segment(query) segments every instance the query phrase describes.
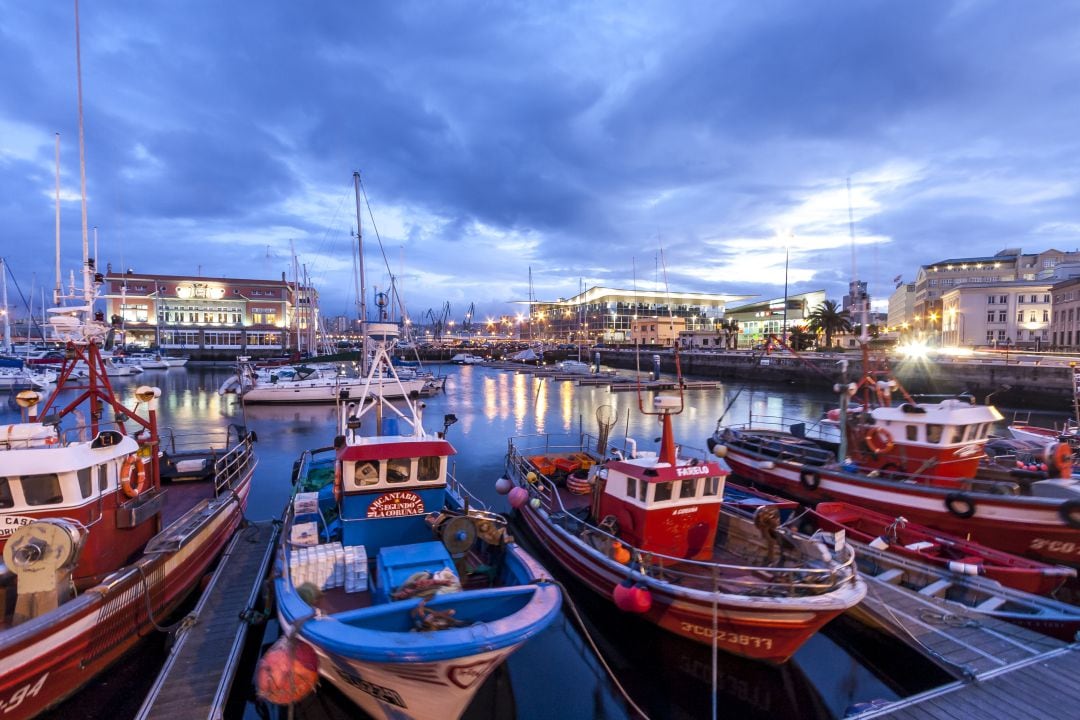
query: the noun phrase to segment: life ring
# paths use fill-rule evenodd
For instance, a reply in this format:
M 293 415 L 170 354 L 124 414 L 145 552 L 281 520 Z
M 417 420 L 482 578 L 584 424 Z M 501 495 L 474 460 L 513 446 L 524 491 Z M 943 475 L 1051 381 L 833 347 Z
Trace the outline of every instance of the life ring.
M 962 493 L 949 493 L 945 499 L 945 506 L 950 513 L 962 519 L 966 519 L 972 517 L 975 513 L 976 506 L 974 501 L 968 496 Z
M 1072 472 L 1073 454 L 1072 447 L 1066 442 L 1056 442 L 1047 447 L 1045 457 L 1046 461 L 1051 477 L 1065 478 L 1069 478 Z
M 810 490 L 816 490 L 820 484 L 820 475 L 817 470 L 810 467 L 804 467 L 800 472 L 799 480 L 804 487 Z
M 893 440 L 890 433 L 884 427 L 873 427 L 867 433 L 865 437 L 866 444 L 870 451 L 876 455 L 889 452 L 894 446 Z
M 129 455 L 124 461 L 120 471 L 120 486 L 125 495 L 131 498 L 135 498 L 145 490 L 147 485 L 147 478 L 145 465 L 136 455 Z
M 1059 513 L 1065 524 L 1074 529 L 1080 529 L 1080 500 L 1068 500 L 1059 507 Z

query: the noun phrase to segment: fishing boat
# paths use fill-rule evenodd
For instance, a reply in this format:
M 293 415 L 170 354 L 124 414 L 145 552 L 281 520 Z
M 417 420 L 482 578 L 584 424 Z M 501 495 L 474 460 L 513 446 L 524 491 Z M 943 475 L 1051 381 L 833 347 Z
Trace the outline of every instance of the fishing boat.
M 853 544 L 859 572 L 915 593 L 924 598 L 938 598 L 946 606 L 955 605 L 1069 642 L 1074 642 L 1080 629 L 1080 607 L 1045 597 L 1007 587 L 992 579 L 956 572 L 854 540 L 842 530 L 834 533 L 826 529 L 831 523 L 812 510 L 808 510 L 795 521 L 806 530 L 811 530 L 829 546 Z
M 445 432 L 456 418 L 447 415 L 441 432 L 429 433 L 423 427 L 424 402 L 408 397 L 394 405 L 381 384 L 369 383 L 358 397 L 339 401 L 338 432 L 332 446 L 303 453 L 294 468 L 295 494 L 286 512 L 274 579 L 277 613 L 287 642 L 313 650 L 319 675 L 374 718 L 458 719 L 490 673 L 528 639 L 545 629 L 560 615 L 561 593 L 542 567 L 507 535 L 505 518 L 483 509 L 450 472 L 450 458 L 456 453 Z M 390 322 L 365 323 L 365 336 L 374 347 L 369 377 L 387 375 L 400 383 L 389 356 L 398 327 Z M 408 395 L 400 388 L 395 397 Z
M 981 544 L 907 521 L 904 516 L 889 516 L 846 503 L 834 502 L 820 502 L 815 507 L 817 526 L 831 532 L 844 530 L 848 538 L 956 573 L 983 576 L 1017 590 L 1040 595 L 1050 595 L 1077 574 L 1075 568 L 1048 564 L 996 550 Z
M 863 373 L 856 383 L 843 379 L 836 386 L 841 406 L 836 425 L 782 417 L 753 417 L 746 423 L 723 424 L 723 417 L 707 443 L 711 452 L 725 458 L 736 475 L 768 490 L 812 505 L 822 501 L 844 502 L 963 537 L 1005 552 L 1030 557 L 1048 563 L 1080 566 L 1080 483 L 1072 476 L 1072 450 L 1063 442 L 1046 450 L 1047 471 L 1017 468 L 987 472 L 985 447 L 1000 413 L 991 406 L 973 404 L 969 397 L 919 403 L 902 391 L 885 366 L 875 364 L 864 354 Z M 861 412 L 848 413 L 848 399 L 861 395 Z M 893 396 L 902 394 L 902 403 L 893 403 Z
M 545 435 L 509 439 L 506 480 L 499 481 L 531 535 L 569 572 L 601 597 L 610 598 L 619 609 L 638 614 L 673 634 L 740 656 L 776 663 L 786 662 L 820 627 L 864 598 L 866 587 L 856 573 L 850 547 L 833 553 L 816 541 L 779 526 L 779 513 L 767 507 L 751 515 L 723 512 L 725 479 L 729 472 L 723 461 L 687 457 L 676 449 L 671 417 L 682 409 L 682 396 L 656 395 L 648 413 L 639 395 L 641 412 L 659 416 L 662 432 L 659 453 L 639 451 L 630 439 L 621 450 L 607 447 L 612 414 L 598 411 L 599 432 L 595 440 L 586 435 L 569 438 Z
M 67 343 L 68 361 L 63 365 L 56 389 L 37 413 L 40 396 L 30 391 L 19 394 L 25 421 L 8 426 L 0 439 L 0 547 L 3 551 L 0 582 L 7 599 L 0 628 L 0 705 L 6 718 L 28 718 L 57 703 L 91 681 L 162 623 L 198 585 L 242 521 L 256 460 L 253 451 L 254 435 L 235 427 L 215 447 L 193 446 L 180 437 L 159 433 L 156 417 L 157 388 L 138 387 L 133 408 L 122 403 L 110 385 L 99 343 L 109 329 L 101 321 L 81 321 L 92 306 L 89 301 L 82 309 L 64 308 L 52 318 L 54 333 Z M 90 370 L 84 381 L 71 372 L 80 361 Z

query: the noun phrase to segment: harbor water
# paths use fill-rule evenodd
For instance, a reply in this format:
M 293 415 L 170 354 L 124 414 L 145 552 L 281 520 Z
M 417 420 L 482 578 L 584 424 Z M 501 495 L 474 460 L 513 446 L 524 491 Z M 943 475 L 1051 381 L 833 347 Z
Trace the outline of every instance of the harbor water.
M 903 646 L 870 632 L 846 618 L 838 618 L 796 653 L 792 661 L 778 667 L 736 658 L 676 638 L 617 610 L 612 602 L 592 595 L 555 567 L 542 550 L 531 548 L 569 592 L 563 617 L 544 633 L 528 642 L 485 682 L 466 718 L 634 718 L 634 703 L 651 718 L 840 718 L 859 704 L 899 698 L 941 684 L 946 678 Z M 637 394 L 478 366 L 436 366 L 448 379 L 445 392 L 424 399 L 427 430 L 441 429 L 446 414 L 457 416 L 447 435 L 459 452 L 453 459 L 455 476 L 493 509 L 508 513 L 509 505 L 493 488 L 502 471 L 509 436 L 596 432 L 597 408 L 610 405 L 618 420 L 610 435 L 612 446 L 632 437 L 640 450 L 657 450 L 660 430 L 656 417 L 639 414 Z M 254 521 L 279 517 L 291 491 L 289 479 L 293 463 L 304 450 L 331 445 L 336 430 L 333 405 L 241 406 L 234 395 L 219 396 L 217 389 L 230 372 L 229 368 L 188 366 L 112 380 L 120 396 L 130 407 L 135 386 L 146 384 L 160 386 L 159 426 L 180 434 L 245 422 L 258 436 L 258 466 L 246 516 Z M 677 442 L 701 449 L 722 416 L 725 422 L 744 422 L 752 415 L 816 418 L 835 400 L 830 392 L 815 393 L 786 386 L 724 386 L 686 391 L 684 410 L 674 421 Z M 83 693 L 48 715 L 54 718 L 133 718 L 168 649 L 159 636 Z M 234 685 L 233 717 L 329 718 L 362 716 L 323 682 L 319 693 L 293 708 L 289 715 L 254 701 L 249 669 Z M 5 404 L 0 412 L 0 422 L 12 422 L 19 414 Z M 267 643 L 277 634 L 273 620 L 267 626 Z

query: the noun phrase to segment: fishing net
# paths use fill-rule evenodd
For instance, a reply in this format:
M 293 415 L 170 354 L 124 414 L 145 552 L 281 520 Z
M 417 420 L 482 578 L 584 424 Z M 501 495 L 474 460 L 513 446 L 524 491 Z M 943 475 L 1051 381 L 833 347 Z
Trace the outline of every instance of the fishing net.
M 596 411 L 596 415 L 598 426 L 596 452 L 602 456 L 606 455 L 606 448 L 610 432 L 616 420 L 615 412 L 612 406 L 608 405 L 600 405 Z

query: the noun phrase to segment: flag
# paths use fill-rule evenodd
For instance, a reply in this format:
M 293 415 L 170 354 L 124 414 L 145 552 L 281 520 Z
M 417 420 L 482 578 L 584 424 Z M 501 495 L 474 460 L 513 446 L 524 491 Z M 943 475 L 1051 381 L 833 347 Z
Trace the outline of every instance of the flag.
M 893 278 L 893 282 L 896 283 L 900 283 L 902 279 L 902 274 L 900 274 Z

